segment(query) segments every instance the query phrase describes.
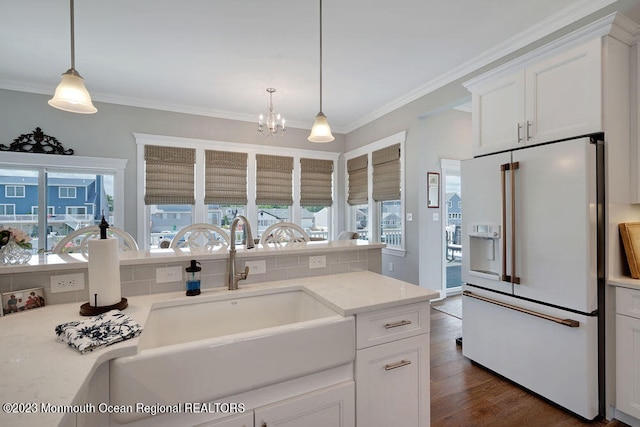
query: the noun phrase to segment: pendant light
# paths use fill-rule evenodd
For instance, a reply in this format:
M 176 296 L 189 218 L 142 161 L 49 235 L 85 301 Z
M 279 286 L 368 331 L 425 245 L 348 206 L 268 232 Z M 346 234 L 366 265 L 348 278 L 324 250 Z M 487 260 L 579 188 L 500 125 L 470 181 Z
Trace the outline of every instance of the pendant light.
M 86 114 L 92 114 L 98 112 L 92 103 L 91 98 L 84 84 L 84 81 L 80 74 L 76 71 L 75 66 L 74 23 L 74 0 L 70 0 L 70 17 L 71 39 L 71 68 L 66 71 L 62 76 L 61 83 L 57 86 L 53 98 L 48 101 L 49 105 L 55 108 L 73 113 Z
M 332 134 L 326 117 L 322 111 L 322 0 L 319 0 L 320 10 L 319 17 L 320 15 L 320 110 L 316 117 L 309 136 L 308 141 L 316 143 L 325 143 L 333 141 L 335 139 Z

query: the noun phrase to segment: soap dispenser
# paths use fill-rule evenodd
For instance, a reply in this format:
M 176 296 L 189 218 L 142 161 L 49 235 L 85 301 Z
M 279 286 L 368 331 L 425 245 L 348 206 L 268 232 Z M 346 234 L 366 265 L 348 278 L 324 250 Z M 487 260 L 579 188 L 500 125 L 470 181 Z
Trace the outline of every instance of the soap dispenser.
M 200 287 L 200 274 L 201 268 L 199 265 L 200 263 L 195 260 L 190 260 L 190 266 L 185 269 L 186 273 L 186 296 L 193 296 L 201 294 Z

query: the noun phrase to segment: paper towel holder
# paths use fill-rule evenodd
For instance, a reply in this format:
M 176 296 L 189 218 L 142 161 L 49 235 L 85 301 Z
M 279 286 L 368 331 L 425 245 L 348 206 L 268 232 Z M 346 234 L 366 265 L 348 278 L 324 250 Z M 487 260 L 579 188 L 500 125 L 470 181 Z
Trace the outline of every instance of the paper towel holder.
M 128 306 L 128 302 L 126 298 L 122 297 L 119 303 L 106 306 L 98 306 L 97 303 L 98 297 L 97 293 L 93 295 L 94 301 L 93 307 L 90 302 L 85 303 L 81 305 L 80 309 L 79 314 L 83 316 L 93 316 L 101 314 L 115 309 L 122 310 Z M 109 224 L 106 221 L 103 214 L 101 222 L 99 225 L 100 231 L 100 240 L 104 240 L 107 238 L 106 229 L 109 228 Z

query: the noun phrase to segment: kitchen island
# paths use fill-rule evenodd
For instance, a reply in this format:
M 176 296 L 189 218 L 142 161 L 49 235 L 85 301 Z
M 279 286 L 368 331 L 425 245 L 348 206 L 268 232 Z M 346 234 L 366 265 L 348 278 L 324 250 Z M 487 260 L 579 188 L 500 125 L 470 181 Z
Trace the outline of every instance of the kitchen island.
M 0 397 L 5 406 L 0 419 L 0 424 L 16 426 L 49 425 L 75 425 L 83 420 L 89 425 L 109 425 L 109 417 L 100 411 L 109 412 L 108 394 L 97 392 L 96 388 L 105 388 L 104 375 L 99 375 L 103 380 L 96 382 L 95 374 L 106 366 L 111 359 L 137 354 L 138 337 L 84 355 L 55 340 L 54 329 L 56 325 L 73 320 L 80 320 L 77 303 L 49 305 L 31 312 L 5 316 L 0 329 L 2 380 L 0 384 Z M 301 289 L 326 304 L 342 316 L 365 316 L 371 312 L 387 310 L 402 306 L 422 303 L 428 307 L 428 301 L 437 297 L 438 293 L 368 271 L 355 272 L 268 282 L 242 286 L 237 292 L 221 288 L 203 291 L 202 296 L 236 292 L 239 298 L 243 293 L 268 288 L 292 288 Z M 123 311 L 144 327 L 149 313 L 155 304 L 186 298 L 181 291 L 129 297 L 129 306 Z M 418 332 L 427 338 L 427 356 L 428 352 L 428 316 L 422 315 L 422 330 Z M 427 400 L 422 400 L 421 405 L 427 407 L 426 426 L 428 421 L 428 357 L 426 357 L 426 378 Z M 87 408 L 95 413 L 81 414 Z M 90 396 L 98 396 L 98 402 Z

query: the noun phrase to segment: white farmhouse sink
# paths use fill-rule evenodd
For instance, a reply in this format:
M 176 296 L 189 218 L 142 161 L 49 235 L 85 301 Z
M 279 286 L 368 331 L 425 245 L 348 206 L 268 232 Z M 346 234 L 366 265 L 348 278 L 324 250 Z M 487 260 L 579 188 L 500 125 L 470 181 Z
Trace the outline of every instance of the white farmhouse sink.
M 172 405 L 184 402 L 206 402 L 350 363 L 355 359 L 355 324 L 353 316 L 343 317 L 304 291 L 287 289 L 244 293 L 227 293 L 223 295 L 179 300 L 153 306 L 139 340 L 137 355 L 112 359 L 110 366 L 110 405 L 136 405 L 136 403 Z M 132 413 L 114 414 L 113 418 L 120 423 L 126 423 L 151 415 L 133 411 Z

